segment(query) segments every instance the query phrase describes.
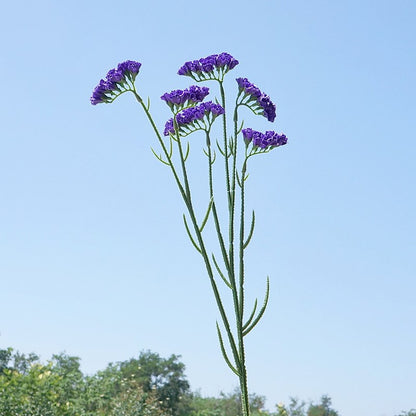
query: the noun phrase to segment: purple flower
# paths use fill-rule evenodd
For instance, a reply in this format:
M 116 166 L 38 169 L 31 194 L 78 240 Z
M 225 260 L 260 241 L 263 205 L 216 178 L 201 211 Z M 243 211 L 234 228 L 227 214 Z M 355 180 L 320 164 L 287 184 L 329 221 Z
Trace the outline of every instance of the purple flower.
M 239 62 L 235 59 L 229 54 L 224 52 L 218 55 L 217 54 L 208 56 L 204 58 L 200 58 L 199 60 L 190 61 L 186 62 L 179 70 L 177 74 L 182 75 L 190 76 L 194 78 L 196 77 L 200 80 L 207 79 L 217 79 L 214 74 L 214 70 L 220 71 L 224 74 L 235 67 Z M 206 77 L 207 74 L 209 78 Z
M 217 55 L 211 55 L 205 58 L 201 58 L 199 61 L 200 67 L 203 72 L 209 72 L 213 71 L 216 65 L 216 61 Z
M 125 77 L 123 72 L 120 70 L 116 69 L 112 69 L 108 71 L 106 78 L 109 82 L 120 83 L 124 82 L 125 81 Z
M 110 69 L 107 74 L 105 79 L 101 79 L 99 84 L 96 86 L 90 99 L 91 104 L 95 105 L 101 103 L 110 103 L 119 95 L 123 92 L 127 91 L 130 87 L 126 88 L 127 78 L 134 82 L 135 78 L 138 73 L 142 63 L 128 60 L 119 64 L 116 69 Z
M 182 106 L 187 103 L 189 105 L 200 102 L 209 94 L 209 88 L 196 86 L 192 86 L 188 89 L 182 90 L 176 90 L 169 92 L 171 93 L 166 93 L 161 96 L 161 99 L 165 101 L 171 108 L 175 105 L 178 106 Z
M 269 96 L 261 92 L 259 88 L 253 84 L 246 78 L 237 78 L 236 80 L 239 87 L 240 93 L 244 91 L 244 96 L 250 99 L 244 104 L 250 106 L 250 101 L 256 101 L 256 104 L 263 110 L 263 114 L 269 121 L 273 122 L 276 117 L 276 106 L 271 100 Z
M 141 63 L 134 61 L 128 60 L 123 62 L 118 65 L 117 70 L 121 72 L 126 76 L 131 75 L 134 80 L 135 77 L 139 72 L 141 65 Z
M 190 86 L 189 89 L 190 98 L 189 100 L 195 103 L 202 102 L 205 97 L 209 94 L 209 89 L 208 87 Z
M 240 90 L 245 92 L 245 94 L 253 97 L 253 100 L 257 100 L 261 97 L 262 93 L 261 93 L 260 89 L 250 82 L 249 82 L 247 78 L 237 78 L 236 80 L 239 86 Z
M 273 131 L 267 131 L 263 133 L 256 131 L 250 128 L 247 128 L 242 130 L 243 137 L 247 145 L 251 142 L 255 148 L 265 149 L 269 149 L 283 145 L 287 144 L 287 139 L 286 135 L 277 133 Z
M 233 69 L 239 63 L 238 60 L 234 59 L 230 54 L 224 52 L 220 54 L 219 54 L 216 59 L 216 63 L 217 67 L 221 67 L 228 66 L 229 70 Z
M 164 134 L 166 136 L 168 136 L 170 132 L 171 133 L 174 134 L 174 129 L 173 118 L 172 118 L 168 120 L 165 125 Z
M 111 83 L 105 80 L 101 79 L 99 84 L 96 86 L 90 99 L 92 105 L 95 105 L 100 103 L 107 102 L 111 99 L 107 94 L 111 94 L 112 92 Z
M 176 115 L 176 121 L 180 131 L 183 126 L 193 127 L 194 130 L 203 128 L 196 123 L 202 120 L 207 116 L 208 123 L 211 124 L 217 116 L 225 112 L 223 107 L 218 104 L 215 104 L 211 101 L 209 101 L 194 107 L 190 107 L 183 110 Z M 166 122 L 164 131 L 164 135 L 167 136 L 175 133 L 173 117 Z
M 268 96 L 264 94 L 259 98 L 258 102 L 259 104 L 263 109 L 263 114 L 268 120 L 268 121 L 272 122 L 275 120 L 276 116 L 276 107 L 271 100 L 269 96 Z

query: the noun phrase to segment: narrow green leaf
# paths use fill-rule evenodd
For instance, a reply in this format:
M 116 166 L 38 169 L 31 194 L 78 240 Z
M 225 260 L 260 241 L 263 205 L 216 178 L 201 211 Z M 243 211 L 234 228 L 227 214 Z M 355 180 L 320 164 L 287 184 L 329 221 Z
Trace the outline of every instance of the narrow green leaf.
M 253 235 L 255 224 L 255 214 L 253 209 L 252 214 L 252 218 L 250 231 L 247 239 L 243 246 L 244 250 L 247 247 L 250 242 Z
M 242 329 L 243 331 L 249 326 L 251 322 L 254 317 L 257 307 L 257 299 L 255 299 L 255 301 L 252 313 L 251 314 L 247 321 L 243 326 Z
M 190 145 L 188 141 L 187 145 L 186 152 L 184 156 L 184 161 L 186 161 L 189 155 L 190 149 Z
M 242 187 L 242 186 L 239 175 L 238 176 L 238 172 L 236 172 L 236 176 L 237 182 L 240 188 Z
M 232 290 L 232 287 L 230 283 L 225 277 L 221 270 L 220 269 L 216 260 L 214 254 L 212 254 L 212 258 L 217 271 L 220 276 L 226 285 Z
M 173 151 L 173 137 L 174 136 L 170 135 L 169 146 L 169 150 L 168 155 L 169 153 L 169 159 L 173 158 L 172 157 Z
M 224 359 L 229 367 L 237 376 L 238 377 L 240 377 L 240 375 L 238 371 L 232 364 L 227 355 L 224 345 L 223 340 L 220 329 L 217 321 L 216 323 L 218 336 L 221 350 Z
M 242 121 L 240 126 L 238 130 L 237 129 L 237 134 L 238 134 L 242 131 L 244 123 L 244 121 Z
M 257 324 L 262 317 L 266 309 L 268 303 L 269 295 L 269 279 L 267 276 L 267 284 L 265 297 L 263 305 L 257 316 L 254 320 L 250 325 L 250 326 L 243 331 L 243 336 L 246 336 Z
M 210 214 L 213 203 L 213 198 L 211 198 L 211 199 L 208 206 L 206 214 L 200 227 L 199 226 L 199 231 L 202 232 L 205 226 Z
M 192 243 L 196 250 L 200 253 L 202 253 L 201 249 L 200 248 L 196 243 L 193 238 L 189 229 L 186 219 L 185 214 L 183 214 L 183 218 L 185 227 L 189 237 Z
M 211 161 L 211 165 L 213 165 L 216 159 L 216 155 L 215 150 L 212 155 L 213 155 L 213 157 Z
M 217 145 L 218 148 L 220 152 L 224 157 L 226 156 L 225 152 L 221 147 L 218 141 L 216 141 Z
M 169 166 L 169 163 L 162 159 L 163 158 L 159 155 L 157 155 L 153 149 L 152 147 L 151 150 L 154 155 L 159 161 L 168 166 Z

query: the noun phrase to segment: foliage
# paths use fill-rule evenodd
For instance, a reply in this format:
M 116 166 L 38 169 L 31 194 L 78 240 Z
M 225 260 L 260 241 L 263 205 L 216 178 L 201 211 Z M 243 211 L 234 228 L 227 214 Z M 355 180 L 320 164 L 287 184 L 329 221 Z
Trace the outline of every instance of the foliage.
M 173 355 L 167 359 L 162 358 L 157 354 L 146 352 L 141 353 L 138 358 L 115 364 L 109 364 L 106 369 L 91 376 L 84 376 L 81 371 L 79 358 L 64 354 L 54 355 L 46 364 L 42 364 L 36 354 L 23 355 L 10 349 L 0 350 L 0 415 L 5 416 L 129 416 L 172 416 L 179 413 L 181 396 L 188 393 L 189 385 L 184 375 L 184 366 L 179 360 L 178 356 Z
M 231 393 L 220 393 L 219 397 L 202 397 L 199 392 L 192 393 L 184 373 L 185 367 L 176 354 L 165 358 L 150 351 L 142 351 L 137 358 L 110 364 L 103 370 L 89 376 L 83 374 L 80 368 L 80 359 L 63 353 L 53 355 L 49 361 L 42 363 L 36 354 L 22 354 L 10 348 L 0 350 L 0 416 L 242 416 L 241 391 L 237 388 Z M 248 399 L 252 416 L 339 416 L 338 412 L 333 409 L 330 396 L 323 395 L 318 403 L 308 403 L 292 397 L 288 405 L 280 403 L 276 406 L 276 412 L 269 412 L 264 409 L 265 397 L 251 393 Z M 394 416 L 416 416 L 416 410 L 412 409 Z
M 219 398 L 211 397 L 202 397 L 199 393 L 195 393 L 192 395 L 191 410 L 190 416 L 241 416 L 243 413 L 241 403 L 241 394 L 238 388 L 231 393 L 227 394 L 221 392 Z M 255 394 L 250 394 L 249 401 L 251 412 L 253 416 L 262 414 L 265 402 L 265 398 L 263 396 L 259 396 Z
M 331 400 L 328 395 L 323 395 L 320 400 L 320 403 L 316 404 L 312 403 L 309 404 L 308 408 L 306 408 L 306 403 L 296 398 L 290 398 L 290 402 L 288 407 L 281 403 L 276 405 L 277 411 L 276 416 L 339 416 L 338 412 L 331 408 Z

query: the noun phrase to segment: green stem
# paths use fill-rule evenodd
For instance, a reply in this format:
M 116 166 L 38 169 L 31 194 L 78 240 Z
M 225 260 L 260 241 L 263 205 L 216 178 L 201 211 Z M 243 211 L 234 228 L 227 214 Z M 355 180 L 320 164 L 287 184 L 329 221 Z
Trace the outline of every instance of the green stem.
M 182 148 L 179 140 L 178 144 L 180 149 L 182 167 L 185 183 L 185 190 L 181 182 L 171 159 L 171 157 L 148 109 L 144 104 L 143 101 L 135 89 L 134 88 L 133 92 L 137 101 L 140 103 L 158 139 L 172 172 L 182 197 L 186 205 L 196 233 L 201 250 L 201 254 L 204 260 L 207 271 L 222 320 L 228 336 L 231 348 L 236 364 L 239 364 L 238 354 L 238 350 L 233 337 L 228 320 L 220 296 L 214 277 L 212 269 L 197 222 L 190 197 L 189 183 L 188 182 Z
M 247 381 L 247 373 L 245 363 L 245 352 L 243 328 L 244 300 L 244 233 L 245 211 L 245 198 L 244 187 L 247 163 L 247 156 L 246 156 L 243 163 L 240 181 L 241 181 L 240 221 L 239 252 L 239 290 L 238 297 L 239 303 L 238 307 L 241 319 L 237 323 L 237 332 L 240 358 L 241 362 L 241 370 L 239 379 L 240 381 L 241 399 L 243 415 L 248 416 L 250 415 L 249 395 Z M 238 145 L 237 141 L 238 127 L 238 105 L 236 100 L 233 120 L 234 124 L 233 174 L 232 193 L 234 199 L 235 193 L 235 182 L 237 173 L 236 170 L 237 151 Z M 233 206 L 233 216 L 234 214 L 234 204 Z
M 234 271 L 234 250 L 233 246 L 234 236 L 233 211 L 234 204 L 233 201 L 233 196 L 231 192 L 230 178 L 229 161 L 229 154 L 230 150 L 227 136 L 226 113 L 224 113 L 223 118 L 224 151 L 226 183 L 227 198 L 229 213 L 229 254 L 230 270 Z M 225 94 L 223 85 L 223 81 L 219 81 L 222 106 L 226 110 Z
M 214 196 L 213 182 L 212 163 L 213 165 L 212 158 L 212 154 L 211 143 L 208 129 L 206 131 L 206 139 L 208 155 L 209 171 L 209 186 L 210 200 L 212 200 L 212 211 L 215 225 L 217 234 L 224 263 L 228 273 L 229 277 L 230 277 L 229 269 L 230 271 L 230 265 L 225 245 L 217 212 L 216 207 Z
M 245 200 L 244 187 L 247 161 L 247 157 L 243 164 L 241 176 L 241 199 L 240 230 L 239 253 L 239 258 L 240 262 L 239 269 L 239 307 L 242 312 L 244 309 L 244 213 L 245 215 L 244 208 Z M 238 339 L 240 358 L 242 365 L 242 369 L 240 377 L 240 385 L 242 393 L 242 398 L 243 414 L 248 415 L 250 414 L 247 380 L 247 374 L 245 364 L 245 355 L 243 327 L 243 321 L 241 321 L 238 330 Z
M 224 112 L 223 119 L 224 149 L 226 184 L 229 218 L 229 250 L 228 259 L 229 263 L 228 272 L 230 283 L 232 287 L 234 307 L 235 309 L 235 314 L 237 325 L 237 331 L 240 324 L 240 322 L 242 327 L 243 313 L 239 308 L 239 304 L 237 286 L 235 277 L 234 254 L 234 233 L 235 189 L 235 182 L 234 185 L 234 191 L 231 190 L 229 161 L 228 160 L 230 153 L 229 145 L 227 137 L 226 116 Z M 222 104 L 224 111 L 226 106 L 224 89 L 222 81 L 219 81 Z M 235 167 L 235 160 L 233 166 L 232 176 L 234 180 L 236 174 Z
M 174 123 L 176 135 L 176 141 L 177 141 L 185 187 L 184 198 L 185 203 L 188 209 L 189 214 L 194 227 L 195 234 L 196 234 L 201 252 L 211 284 L 219 311 L 225 328 L 226 330 L 230 345 L 234 358 L 234 359 L 240 374 L 240 365 L 239 352 L 233 336 L 229 322 L 220 296 L 211 265 L 203 239 L 196 217 L 192 202 L 187 172 L 186 169 L 185 160 L 177 124 L 174 117 Z

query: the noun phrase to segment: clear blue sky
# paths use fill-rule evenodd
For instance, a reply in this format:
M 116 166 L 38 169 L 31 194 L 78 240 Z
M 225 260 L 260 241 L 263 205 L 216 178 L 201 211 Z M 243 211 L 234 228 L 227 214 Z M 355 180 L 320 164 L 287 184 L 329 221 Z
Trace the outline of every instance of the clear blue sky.
M 132 59 L 143 63 L 138 82 L 141 93 L 152 98 L 152 112 L 161 127 L 170 114 L 159 98 L 162 93 L 189 85 L 189 79 L 175 75 L 183 62 L 227 50 L 241 62 L 229 77 L 246 76 L 267 92 L 278 105 L 278 118 L 274 128 L 287 134 L 290 143 L 251 164 L 247 206 L 256 210 L 258 222 L 248 261 L 247 296 L 262 296 L 266 274 L 271 278 L 271 302 L 263 321 L 247 340 L 250 391 L 267 396 L 269 408 L 291 396 L 315 400 L 328 393 L 342 416 L 390 416 L 416 406 L 416 254 L 415 140 L 416 6 L 415 1 L 285 1 L 137 2 L 81 1 L 63 2 L 42 0 L 4 3 L 0 30 L 2 95 L 0 106 L 0 348 L 11 346 L 23 352 L 38 352 L 45 361 L 60 350 L 81 357 L 84 370 L 90 373 L 105 367 L 108 362 L 128 359 L 146 348 L 165 356 L 181 353 L 192 388 L 211 395 L 232 390 L 236 383 L 219 354 L 215 330 L 216 310 L 202 263 L 186 239 L 181 218 L 183 207 L 168 171 L 150 153 L 155 137 L 132 96 L 124 96 L 111 105 L 90 106 L 89 96 L 101 77 L 121 60 Z M 247 111 L 246 124 L 262 130 L 272 128 L 263 117 L 253 119 Z M 195 165 L 197 181 L 204 176 Z

